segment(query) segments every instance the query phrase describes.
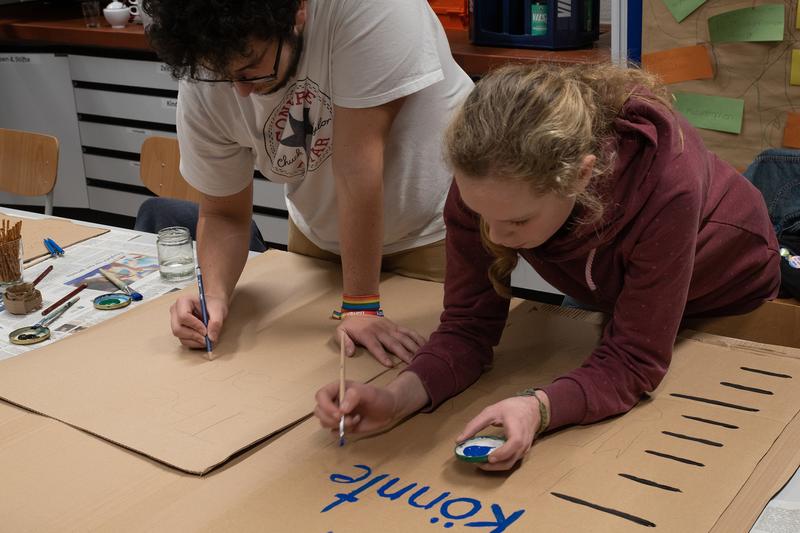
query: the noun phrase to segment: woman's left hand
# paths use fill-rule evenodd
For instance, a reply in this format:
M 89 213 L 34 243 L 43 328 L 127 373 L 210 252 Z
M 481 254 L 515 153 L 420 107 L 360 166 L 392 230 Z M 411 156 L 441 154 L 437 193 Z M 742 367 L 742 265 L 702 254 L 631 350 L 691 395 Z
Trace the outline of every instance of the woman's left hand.
M 506 442 L 489 455 L 488 462 L 479 464 L 480 468 L 491 471 L 508 470 L 524 457 L 533 444 L 534 438 L 541 421 L 538 406 L 539 399 L 534 396 L 519 396 L 506 399 L 487 407 L 477 416 L 470 421 L 458 437 L 456 442 L 460 443 L 473 436 L 482 429 L 490 425 L 505 427 Z

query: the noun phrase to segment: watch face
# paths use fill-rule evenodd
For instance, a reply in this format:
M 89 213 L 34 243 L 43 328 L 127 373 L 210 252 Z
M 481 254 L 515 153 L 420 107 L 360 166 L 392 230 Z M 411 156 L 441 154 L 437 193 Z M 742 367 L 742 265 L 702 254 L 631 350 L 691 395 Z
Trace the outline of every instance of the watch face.
M 93 300 L 94 307 L 100 310 L 112 310 L 122 308 L 128 306 L 131 302 L 131 298 L 129 295 L 122 293 L 110 293 L 108 294 L 104 294 L 97 297 Z
M 504 438 L 496 436 L 486 436 L 478 436 L 471 438 L 456 446 L 454 451 L 457 458 L 467 462 L 487 462 L 489 456 L 493 451 L 501 446 L 506 442 Z
M 49 328 L 40 326 L 29 326 L 14 330 L 9 335 L 9 339 L 11 343 L 21 345 L 26 345 L 38 343 L 46 340 L 51 337 Z

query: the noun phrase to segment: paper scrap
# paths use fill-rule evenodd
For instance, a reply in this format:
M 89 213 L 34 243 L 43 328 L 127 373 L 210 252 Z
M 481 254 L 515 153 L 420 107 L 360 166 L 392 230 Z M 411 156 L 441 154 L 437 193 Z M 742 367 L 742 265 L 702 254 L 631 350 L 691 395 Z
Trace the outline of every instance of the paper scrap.
M 800 149 L 800 113 L 790 113 L 787 114 L 787 119 L 784 131 L 783 146 L 789 148 L 795 148 Z
M 792 50 L 791 61 L 791 70 L 790 85 L 800 85 L 800 50 Z
M 706 0 L 662 0 L 677 22 L 680 22 L 700 6 L 705 3 Z
M 726 42 L 747 42 L 784 41 L 784 24 L 785 8 L 784 4 L 764 4 L 758 6 L 745 8 L 727 12 L 708 18 L 708 24 L 710 41 L 715 43 Z
M 661 77 L 665 84 L 669 84 L 683 81 L 699 79 L 713 79 L 713 70 L 706 47 L 702 45 L 697 45 L 660 51 L 642 55 L 642 65 L 644 69 Z
M 694 93 L 675 93 L 676 107 L 694 127 L 738 134 L 741 132 L 744 108 L 744 100 L 717 96 L 705 95 Z
M 798 3 L 796 11 L 796 29 L 800 29 L 800 0 L 798 0 Z

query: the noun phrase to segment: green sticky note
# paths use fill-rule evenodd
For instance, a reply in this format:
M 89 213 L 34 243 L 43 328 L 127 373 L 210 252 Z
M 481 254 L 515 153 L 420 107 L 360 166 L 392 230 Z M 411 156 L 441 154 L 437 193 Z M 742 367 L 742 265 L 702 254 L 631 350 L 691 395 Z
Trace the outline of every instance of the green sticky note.
M 710 41 L 715 43 L 726 42 L 747 42 L 784 41 L 784 30 L 785 4 L 764 4 L 758 6 L 745 8 L 724 13 L 709 18 L 708 22 Z
M 717 96 L 704 95 L 695 93 L 675 93 L 676 107 L 694 127 L 738 134 L 741 132 L 744 108 L 744 100 Z
M 662 0 L 677 22 L 680 22 L 700 6 L 705 3 L 706 0 Z

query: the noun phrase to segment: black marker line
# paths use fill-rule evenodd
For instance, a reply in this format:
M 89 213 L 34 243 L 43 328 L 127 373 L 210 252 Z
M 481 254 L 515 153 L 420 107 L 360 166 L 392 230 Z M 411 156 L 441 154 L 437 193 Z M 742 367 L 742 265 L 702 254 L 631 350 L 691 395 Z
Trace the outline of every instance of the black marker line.
M 551 495 L 561 499 L 607 513 L 633 522 L 646 527 L 656 527 L 656 524 L 650 521 L 634 515 L 596 504 L 571 496 L 555 492 L 551 492 Z
M 769 395 L 775 394 L 771 391 L 743 385 L 727 382 L 720 382 L 720 385 L 733 388 L 739 390 L 760 394 Z
M 682 490 L 671 486 L 658 483 L 654 481 L 642 478 L 637 477 L 632 475 L 623 473 L 619 473 L 618 475 L 629 480 L 649 486 L 672 492 L 677 492 L 681 494 Z
M 672 432 L 668 431 L 662 431 L 662 434 L 673 437 L 677 438 L 691 441 L 710 446 L 719 447 L 723 447 L 723 444 L 718 442 L 697 437 Z
M 710 404 L 744 411 L 753 412 L 759 412 L 760 410 L 756 408 L 748 407 L 730 403 L 724 402 L 717 400 L 710 399 L 694 396 L 678 393 L 670 393 L 670 395 L 674 397 L 686 399 Z
M 745 371 L 750 372 L 756 373 L 773 377 L 788 379 L 792 379 L 791 375 L 773 372 L 747 367 L 740 367 L 740 369 Z
M 685 418 L 696 421 L 717 426 L 722 427 L 728 429 L 739 429 L 739 426 L 728 423 L 713 420 L 694 416 L 688 415 L 681 415 Z
M 694 466 L 704 467 L 705 465 L 702 463 L 688 459 L 659 452 L 652 450 L 645 450 L 645 453 L 672 460 L 686 464 Z

